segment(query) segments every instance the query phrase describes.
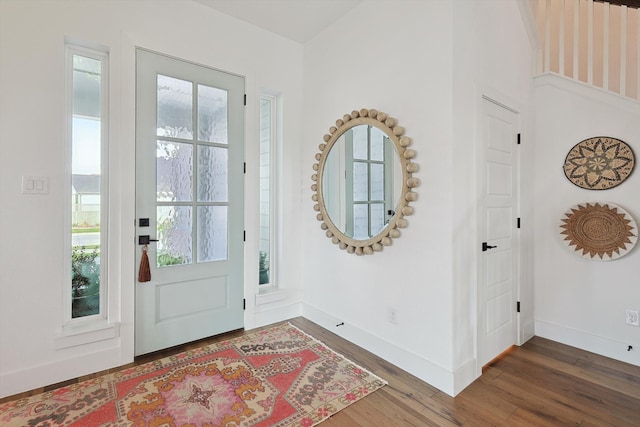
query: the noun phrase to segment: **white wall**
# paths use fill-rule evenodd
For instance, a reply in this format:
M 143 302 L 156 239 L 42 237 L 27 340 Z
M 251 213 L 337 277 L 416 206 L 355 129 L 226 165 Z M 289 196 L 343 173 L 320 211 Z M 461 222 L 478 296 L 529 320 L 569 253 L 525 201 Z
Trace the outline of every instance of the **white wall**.
M 536 79 L 535 105 L 536 125 L 534 188 L 535 219 L 534 264 L 536 335 L 541 336 L 640 366 L 640 328 L 625 325 L 625 308 L 640 310 L 640 287 L 637 280 L 640 275 L 640 252 L 637 247 L 622 258 L 605 262 L 589 260 L 581 257 L 565 246 L 559 233 L 559 224 L 566 210 L 579 203 L 602 201 L 619 205 L 633 216 L 636 222 L 640 220 L 640 176 L 637 171 L 637 157 L 640 152 L 640 104 L 555 76 L 544 76 Z M 612 189 L 600 191 L 581 189 L 570 182 L 565 176 L 562 168 L 566 155 L 576 143 L 595 136 L 608 136 L 620 139 L 630 145 L 636 156 L 636 169 L 626 181 Z M 627 352 L 628 345 L 635 348 Z
M 321 139 L 335 120 L 356 108 L 376 108 L 397 117 L 413 140 L 421 170 L 416 174 L 421 180 L 414 216 L 408 217 L 409 226 L 392 246 L 372 256 L 359 257 L 342 252 L 327 239 L 314 217 L 310 189 L 305 192 L 304 208 L 309 214 L 301 216 L 306 236 L 304 263 L 304 315 L 376 353 L 450 394 L 456 394 L 480 374 L 475 362 L 476 311 L 476 255 L 475 226 L 477 222 L 475 191 L 474 151 L 476 106 L 485 90 L 503 96 L 502 102 L 512 102 L 522 110 L 523 128 L 529 129 L 527 104 L 531 98 L 531 47 L 516 2 L 493 1 L 469 2 L 374 1 L 361 4 L 305 46 L 305 158 L 309 167 L 303 178 L 310 187 L 311 165 Z M 387 321 L 390 307 L 398 311 L 397 325 Z
M 136 268 L 134 264 L 134 145 L 135 45 L 245 76 L 248 99 L 245 128 L 247 161 L 245 217 L 248 238 L 245 259 L 245 293 L 247 300 L 245 324 L 248 328 L 299 311 L 296 301 L 300 284 L 300 233 L 296 217 L 300 191 L 299 144 L 302 120 L 302 46 L 190 1 L 38 1 L 1 0 L 0 8 L 0 201 L 0 397 L 130 362 L 133 356 L 133 291 Z M 64 38 L 106 46 L 110 49 L 111 105 L 110 151 L 111 179 L 110 287 L 115 336 L 90 344 L 55 350 L 55 339 L 61 330 L 62 312 L 63 252 L 64 188 Z M 253 298 L 258 286 L 258 95 L 263 90 L 278 94 L 286 111 L 282 125 L 283 162 L 292 166 L 283 171 L 281 221 L 287 226 L 281 238 L 287 242 L 280 257 L 288 260 L 287 268 L 282 270 L 280 285 L 289 290 L 275 303 L 256 306 Z M 49 195 L 21 195 L 21 178 L 24 174 L 50 177 Z
M 451 285 L 452 277 L 451 240 L 451 169 L 452 147 L 447 141 L 451 140 L 452 35 L 451 2 L 404 1 L 400 2 L 364 2 L 339 19 L 328 29 L 305 45 L 304 62 L 305 84 L 304 108 L 305 116 L 303 209 L 300 218 L 305 236 L 303 264 L 305 316 L 367 348 L 443 389 L 448 387 L 451 364 Z M 421 179 L 414 215 L 407 217 L 409 225 L 391 246 L 371 256 L 355 256 L 342 251 L 326 237 L 315 217 L 310 187 L 314 156 L 323 137 L 339 118 L 355 109 L 374 108 L 396 117 L 414 143 L 412 147 L 418 152 L 415 161 L 422 167 L 416 175 Z M 388 323 L 389 308 L 398 310 L 397 324 Z M 345 326 L 335 327 L 341 321 Z

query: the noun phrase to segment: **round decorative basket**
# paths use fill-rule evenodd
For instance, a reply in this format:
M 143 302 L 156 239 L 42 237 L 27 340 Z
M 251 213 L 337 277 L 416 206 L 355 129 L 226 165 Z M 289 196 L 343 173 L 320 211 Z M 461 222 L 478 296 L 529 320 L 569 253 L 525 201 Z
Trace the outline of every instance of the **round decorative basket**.
M 629 177 L 633 170 L 635 163 L 635 156 L 629 145 L 619 139 L 607 137 L 593 137 L 576 144 L 567 154 L 564 165 L 564 172 L 566 176 L 572 183 L 581 188 L 595 190 L 605 190 L 618 186 Z
M 576 253 L 585 258 L 598 261 L 605 261 L 617 259 L 627 254 L 633 247 L 637 240 L 637 226 L 630 214 L 620 207 L 611 203 L 595 202 L 576 205 L 566 212 L 561 220 L 560 231 L 564 243 Z

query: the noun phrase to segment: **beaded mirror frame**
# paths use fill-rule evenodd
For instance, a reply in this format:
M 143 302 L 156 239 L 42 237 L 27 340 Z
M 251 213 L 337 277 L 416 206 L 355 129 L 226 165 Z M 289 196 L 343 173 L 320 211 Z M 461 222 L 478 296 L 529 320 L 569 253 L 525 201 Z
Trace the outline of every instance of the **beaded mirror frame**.
M 341 119 L 336 120 L 335 126 L 330 127 L 329 134 L 325 134 L 323 138 L 324 142 L 319 145 L 319 152 L 315 156 L 317 163 L 313 163 L 312 187 L 312 199 L 315 203 L 313 208 L 317 213 L 316 217 L 328 238 L 341 249 L 351 254 L 362 255 L 370 255 L 382 251 L 385 246 L 390 246 L 394 240 L 401 236 L 401 229 L 407 228 L 408 222 L 405 217 L 413 214 L 415 209 L 409 204 L 417 199 L 417 193 L 413 190 L 420 185 L 420 180 L 412 175 L 419 170 L 419 165 L 411 160 L 418 154 L 414 149 L 408 148 L 412 142 L 411 138 L 404 135 L 405 129 L 398 125 L 397 119 L 375 109 L 367 109 L 363 108 L 344 115 Z M 346 131 L 358 125 L 371 125 L 381 130 L 393 143 L 400 162 L 402 173 L 402 185 L 398 202 L 393 216 L 382 230 L 374 236 L 365 240 L 358 240 L 344 234 L 332 221 L 327 211 L 323 195 L 323 176 L 329 153 L 335 144 Z

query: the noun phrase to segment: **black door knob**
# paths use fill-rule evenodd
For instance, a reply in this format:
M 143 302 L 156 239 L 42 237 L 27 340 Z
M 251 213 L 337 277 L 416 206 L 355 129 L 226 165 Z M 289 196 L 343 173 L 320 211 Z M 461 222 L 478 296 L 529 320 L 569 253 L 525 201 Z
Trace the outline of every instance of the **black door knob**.
M 487 242 L 483 242 L 482 245 L 482 250 L 483 252 L 488 250 L 489 249 L 493 249 L 498 247 L 496 246 L 488 245 Z

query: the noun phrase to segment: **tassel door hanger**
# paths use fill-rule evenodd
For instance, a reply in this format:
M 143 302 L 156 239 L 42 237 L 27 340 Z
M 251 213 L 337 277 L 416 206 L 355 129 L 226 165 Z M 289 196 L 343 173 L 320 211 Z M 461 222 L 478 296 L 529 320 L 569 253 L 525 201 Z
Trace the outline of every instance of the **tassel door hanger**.
M 148 250 L 148 246 L 145 244 L 142 248 L 142 254 L 141 261 L 139 269 L 138 280 L 140 282 L 149 282 L 151 279 L 149 259 L 147 254 Z

